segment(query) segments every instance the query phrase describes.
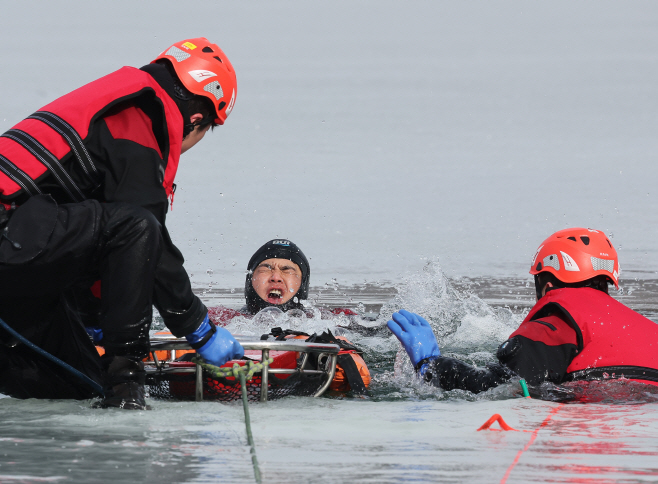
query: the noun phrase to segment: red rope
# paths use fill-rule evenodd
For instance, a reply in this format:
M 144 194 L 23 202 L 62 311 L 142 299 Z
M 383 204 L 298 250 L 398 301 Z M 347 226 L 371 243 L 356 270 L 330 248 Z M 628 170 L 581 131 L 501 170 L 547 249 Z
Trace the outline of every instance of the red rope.
M 511 472 L 518 462 L 521 456 L 532 444 L 536 438 L 539 431 L 540 430 L 545 427 L 552 418 L 560 409 L 564 404 L 563 402 L 553 409 L 539 426 L 533 432 L 530 439 L 524 448 L 520 451 L 519 451 L 514 460 L 508 469 L 507 469 L 506 473 L 500 482 L 500 484 L 505 484 Z

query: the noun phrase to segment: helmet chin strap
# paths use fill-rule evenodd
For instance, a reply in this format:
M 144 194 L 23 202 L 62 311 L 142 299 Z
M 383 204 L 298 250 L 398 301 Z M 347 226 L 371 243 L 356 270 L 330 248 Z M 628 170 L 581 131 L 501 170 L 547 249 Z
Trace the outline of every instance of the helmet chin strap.
M 183 140 L 196 128 L 203 128 L 213 123 L 213 118 L 204 118 L 199 121 L 195 123 L 189 123 L 184 125 L 183 132 Z
M 183 128 L 183 139 L 184 139 L 195 129 L 196 125 L 192 123 L 187 123 L 189 124 L 185 124 Z

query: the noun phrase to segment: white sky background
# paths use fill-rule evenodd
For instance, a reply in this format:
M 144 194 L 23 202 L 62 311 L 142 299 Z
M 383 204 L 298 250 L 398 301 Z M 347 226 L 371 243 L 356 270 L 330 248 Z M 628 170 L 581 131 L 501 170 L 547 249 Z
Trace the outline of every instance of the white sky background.
M 205 36 L 222 47 L 237 71 L 239 89 L 235 108 L 227 122 L 181 158 L 174 210 L 168 217 L 169 230 L 186 257 L 194 283 L 208 282 L 207 268 L 219 287 L 240 287 L 248 257 L 269 238 L 286 237 L 298 243 L 311 259 L 314 286 L 336 278 L 339 283 L 393 281 L 407 271 L 419 271 L 427 257 L 440 256 L 443 268 L 453 276 L 525 276 L 537 245 L 553 231 L 570 226 L 588 226 L 613 232 L 624 269 L 646 270 L 645 277 L 653 277 L 658 268 L 657 208 L 658 4 L 654 2 L 430 2 L 350 1 L 228 2 L 114 1 L 12 2 L 0 0 L 1 86 L 0 131 L 4 131 L 52 99 L 124 65 L 143 66 L 177 39 Z

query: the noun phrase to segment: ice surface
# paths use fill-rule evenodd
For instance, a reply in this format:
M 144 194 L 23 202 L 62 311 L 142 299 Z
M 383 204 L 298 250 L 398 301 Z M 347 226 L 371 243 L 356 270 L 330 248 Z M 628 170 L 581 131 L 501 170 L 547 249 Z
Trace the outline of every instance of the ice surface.
M 625 269 L 658 270 L 658 253 L 654 242 L 658 197 L 654 187 L 657 165 L 658 67 L 656 56 L 655 3 L 573 2 L 561 1 L 529 5 L 523 2 L 444 2 L 340 1 L 323 4 L 296 1 L 231 3 L 189 9 L 179 2 L 67 2 L 65 9 L 56 3 L 28 2 L 3 3 L 0 28 L 3 50 L 1 132 L 53 98 L 124 65 L 142 66 L 175 40 L 203 34 L 222 46 L 238 71 L 238 100 L 228 122 L 181 159 L 176 200 L 167 224 L 187 259 L 195 283 L 213 281 L 224 287 L 239 287 L 247 259 L 263 242 L 275 237 L 290 237 L 311 257 L 314 285 L 336 278 L 340 284 L 398 278 L 403 272 L 420 270 L 426 257 L 440 256 L 450 275 L 522 275 L 539 242 L 555 230 L 569 226 L 591 226 L 613 233 Z

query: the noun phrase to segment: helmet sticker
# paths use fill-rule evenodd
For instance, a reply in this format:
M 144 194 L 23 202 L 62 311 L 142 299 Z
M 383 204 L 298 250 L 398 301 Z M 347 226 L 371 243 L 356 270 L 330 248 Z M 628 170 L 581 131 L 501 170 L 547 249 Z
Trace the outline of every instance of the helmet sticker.
M 560 265 L 559 260 L 556 254 L 551 254 L 553 255 L 546 256 L 543 260 L 543 265 L 546 267 L 551 267 L 556 270 L 559 271 L 560 269 Z
M 579 267 L 578 266 L 571 256 L 570 256 L 566 253 L 562 251 L 560 251 L 560 252 L 562 256 L 566 272 L 567 271 L 580 271 Z
M 223 91 L 220 84 L 216 81 L 212 81 L 204 86 L 203 89 L 204 91 L 208 92 L 214 96 L 218 102 L 223 96 Z
M 292 243 L 288 240 L 273 240 L 271 243 L 275 245 L 289 246 Z
M 608 272 L 613 273 L 614 269 L 614 260 L 597 258 L 593 256 L 590 256 L 592 265 L 594 271 L 604 270 Z
M 203 70 L 196 70 L 188 71 L 188 73 L 194 79 L 198 82 L 202 82 L 207 79 L 211 77 L 215 77 L 218 75 L 217 74 L 211 71 L 205 70 L 201 69 Z
M 187 48 L 191 50 L 197 49 L 196 48 L 197 46 L 191 42 L 187 41 L 182 44 L 182 46 Z
M 232 110 L 235 102 L 235 90 L 233 90 L 231 99 L 225 111 L 227 117 L 228 116 Z
M 171 56 L 175 58 L 177 62 L 181 62 L 187 59 L 192 55 L 190 54 L 185 52 L 178 48 L 174 46 L 173 46 L 168 49 L 164 55 L 166 55 Z
M 541 245 L 537 250 L 534 256 L 533 256 L 531 265 L 534 265 L 536 261 L 536 259 L 544 245 Z

